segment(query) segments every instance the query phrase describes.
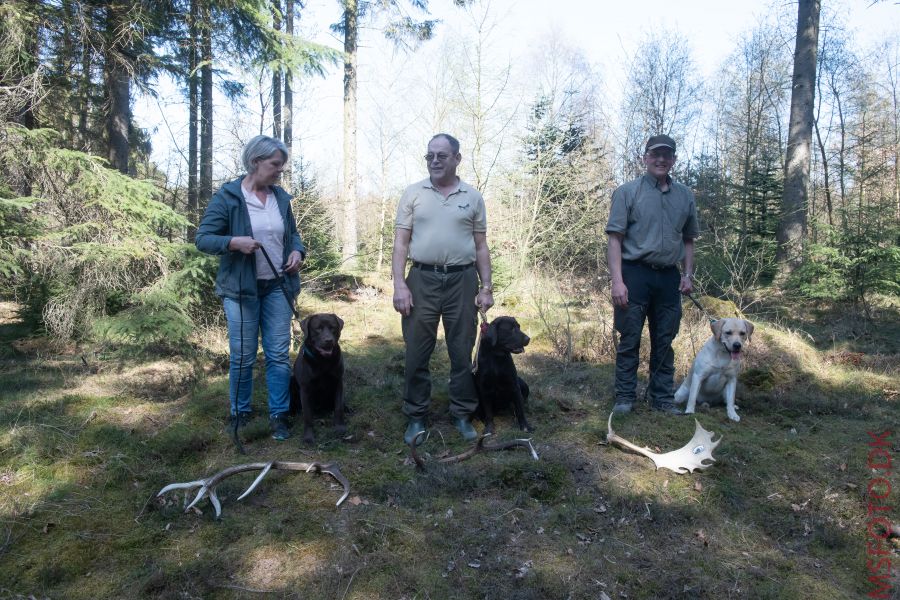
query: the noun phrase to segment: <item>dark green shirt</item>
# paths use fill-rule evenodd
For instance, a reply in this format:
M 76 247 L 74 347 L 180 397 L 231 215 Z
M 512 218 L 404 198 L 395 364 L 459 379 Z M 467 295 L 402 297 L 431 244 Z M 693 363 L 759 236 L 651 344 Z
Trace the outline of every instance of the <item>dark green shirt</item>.
M 622 244 L 622 259 L 640 261 L 660 266 L 675 265 L 684 258 L 684 239 L 695 239 L 699 232 L 698 221 L 694 195 L 688 187 L 670 179 L 668 192 L 660 191 L 655 178 L 646 174 L 620 186 L 613 193 L 609 219 L 606 228 L 606 233 L 619 233 L 624 236 Z

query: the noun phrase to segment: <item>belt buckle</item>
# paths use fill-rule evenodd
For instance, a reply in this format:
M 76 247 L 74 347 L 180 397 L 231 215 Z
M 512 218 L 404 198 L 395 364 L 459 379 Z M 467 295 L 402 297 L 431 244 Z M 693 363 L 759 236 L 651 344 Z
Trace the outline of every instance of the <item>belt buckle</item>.
M 433 264 L 434 272 L 439 273 L 441 272 L 446 273 L 446 265 L 439 265 L 435 264 L 434 266 Z

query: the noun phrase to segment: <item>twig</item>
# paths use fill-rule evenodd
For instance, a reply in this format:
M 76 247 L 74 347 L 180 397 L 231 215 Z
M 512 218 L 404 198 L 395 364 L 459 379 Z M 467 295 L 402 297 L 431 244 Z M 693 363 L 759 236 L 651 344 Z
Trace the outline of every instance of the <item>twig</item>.
M 357 568 L 353 573 L 351 576 L 346 588 L 340 600 L 344 600 L 356 574 L 358 573 L 361 567 L 357 567 Z

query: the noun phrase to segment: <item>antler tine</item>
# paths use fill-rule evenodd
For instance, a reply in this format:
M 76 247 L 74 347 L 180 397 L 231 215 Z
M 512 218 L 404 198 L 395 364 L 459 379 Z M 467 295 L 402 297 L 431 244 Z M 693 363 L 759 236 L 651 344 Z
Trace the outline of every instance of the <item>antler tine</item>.
M 242 500 L 252 492 L 269 472 L 274 464 L 273 462 L 268 462 L 261 472 L 254 481 L 242 495 L 237 498 L 238 501 Z
M 490 445 L 485 445 L 483 449 L 491 451 L 498 450 L 502 450 L 520 446 L 528 448 L 534 460 L 539 460 L 539 457 L 532 443 L 531 438 L 523 439 L 525 438 L 521 438 Z
M 343 475 L 335 464 L 330 463 L 325 465 L 320 465 L 321 472 L 328 473 L 343 486 L 344 492 L 335 505 L 336 507 L 341 505 L 349 496 L 350 492 L 350 484 L 348 479 Z

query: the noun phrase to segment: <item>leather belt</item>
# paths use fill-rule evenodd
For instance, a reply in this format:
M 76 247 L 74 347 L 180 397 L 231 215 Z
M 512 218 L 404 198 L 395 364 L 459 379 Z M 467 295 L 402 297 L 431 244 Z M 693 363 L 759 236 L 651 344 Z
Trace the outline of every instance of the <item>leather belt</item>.
M 414 261 L 413 263 L 413 267 L 426 271 L 430 271 L 438 273 L 452 273 L 461 271 L 473 267 L 475 263 L 471 263 L 463 265 L 436 265 L 426 264 Z
M 661 271 L 676 268 L 676 265 L 659 265 L 650 263 L 643 261 L 636 261 L 632 260 L 622 259 L 623 264 L 634 265 L 645 267 L 654 270 Z

